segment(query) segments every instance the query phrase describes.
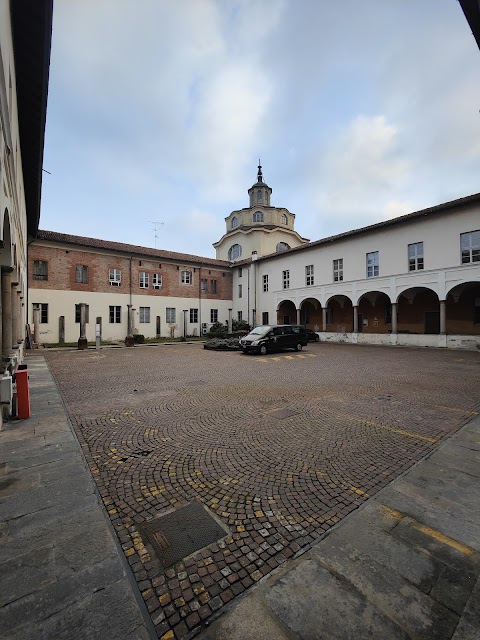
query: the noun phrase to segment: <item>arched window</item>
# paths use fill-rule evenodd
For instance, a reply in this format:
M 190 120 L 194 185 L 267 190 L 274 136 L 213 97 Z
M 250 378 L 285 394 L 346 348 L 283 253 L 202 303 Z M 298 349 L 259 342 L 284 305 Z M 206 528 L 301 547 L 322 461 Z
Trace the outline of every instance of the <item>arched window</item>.
M 262 192 L 260 188 L 257 192 L 257 202 L 260 203 L 262 202 Z
M 264 216 L 263 212 L 258 211 L 253 214 L 253 222 L 263 222 L 264 220 Z
M 282 214 L 281 219 L 281 223 L 286 225 L 287 223 L 288 225 L 288 220 L 286 214 Z
M 290 247 L 287 243 L 283 242 L 279 242 L 276 246 L 276 251 L 279 252 L 284 251 L 290 249 Z
M 240 245 L 239 244 L 235 244 L 230 247 L 230 248 L 228 252 L 228 258 L 231 262 L 232 261 L 238 258 L 242 255 L 242 249 Z
M 231 220 L 231 227 L 232 229 L 237 227 L 238 225 L 238 219 L 235 215 Z

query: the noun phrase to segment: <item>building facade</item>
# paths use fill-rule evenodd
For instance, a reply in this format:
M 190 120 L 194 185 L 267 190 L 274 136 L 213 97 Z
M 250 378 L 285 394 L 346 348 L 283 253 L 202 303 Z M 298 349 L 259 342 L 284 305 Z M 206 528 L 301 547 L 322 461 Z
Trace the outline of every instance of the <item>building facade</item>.
M 21 2 L 11 2 L 0 0 L 0 254 L 1 276 L 0 299 L 0 341 L 2 352 L 2 378 L 7 377 L 22 360 L 27 310 L 27 242 L 36 235 L 40 212 L 40 201 L 44 139 L 52 26 L 52 2 L 47 0 L 25 0 Z M 6 399 L 3 412 L 8 414 L 11 409 L 11 402 Z
M 79 338 L 80 320 L 80 304 L 87 304 L 86 339 L 95 342 L 95 325 L 100 323 L 102 340 L 110 341 L 124 340 L 128 332 L 128 313 L 131 308 L 133 315 L 133 331 L 148 338 L 165 337 L 197 336 L 207 331 L 214 322 L 228 322 L 232 301 L 232 276 L 229 263 L 224 261 L 106 241 L 40 230 L 35 241 L 29 247 L 29 277 L 31 317 L 35 308 L 39 310 L 38 338 L 40 343 L 76 342 Z
M 250 325 L 299 323 L 319 333 L 321 341 L 480 349 L 480 193 L 393 219 L 309 243 L 294 230 L 295 216 L 286 209 L 271 206 L 271 188 L 264 182 L 260 164 L 256 182 L 249 190 L 250 207 L 232 212 L 226 219 L 227 231 L 216 244 L 217 260 L 44 231 L 40 231 L 30 250 L 29 286 L 31 305 L 40 308 L 40 342 L 58 342 L 63 324 L 67 343 L 79 338 L 79 303 L 87 303 L 89 319 L 88 339 L 93 341 L 95 320 L 101 318 L 103 339 L 123 339 L 127 331 L 127 308 L 134 308 L 135 331 L 149 337 L 199 335 L 215 321 L 244 320 Z

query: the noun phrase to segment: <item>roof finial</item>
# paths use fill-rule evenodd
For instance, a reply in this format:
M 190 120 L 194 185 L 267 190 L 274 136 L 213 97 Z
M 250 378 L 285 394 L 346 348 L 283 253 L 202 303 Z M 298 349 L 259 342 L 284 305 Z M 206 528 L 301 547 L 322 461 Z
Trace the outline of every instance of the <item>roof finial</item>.
M 257 180 L 259 182 L 263 182 L 262 169 L 261 161 L 259 157 L 259 163 L 258 167 Z

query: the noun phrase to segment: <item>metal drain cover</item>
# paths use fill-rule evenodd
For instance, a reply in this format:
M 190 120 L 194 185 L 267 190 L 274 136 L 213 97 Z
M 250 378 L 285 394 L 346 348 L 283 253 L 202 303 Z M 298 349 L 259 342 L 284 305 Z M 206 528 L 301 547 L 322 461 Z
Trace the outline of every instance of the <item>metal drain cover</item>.
M 139 526 L 141 534 L 145 536 L 155 552 L 163 568 L 166 569 L 186 557 L 215 542 L 229 534 L 228 529 L 221 526 L 199 502 L 193 502 L 172 512 L 143 524 Z

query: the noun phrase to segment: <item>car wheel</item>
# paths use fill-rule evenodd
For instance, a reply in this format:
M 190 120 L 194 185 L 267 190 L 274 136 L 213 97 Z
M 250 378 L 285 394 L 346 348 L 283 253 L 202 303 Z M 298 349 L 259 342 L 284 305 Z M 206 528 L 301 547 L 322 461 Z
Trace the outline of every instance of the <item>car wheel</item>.
M 319 342 L 320 341 L 320 337 L 317 335 L 315 339 L 315 342 Z
M 259 351 L 261 355 L 266 355 L 267 353 L 267 347 L 264 345 L 261 346 Z
M 302 349 L 302 345 L 303 344 L 299 343 L 295 346 L 295 351 L 301 351 Z

